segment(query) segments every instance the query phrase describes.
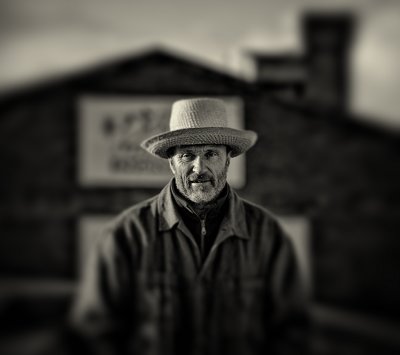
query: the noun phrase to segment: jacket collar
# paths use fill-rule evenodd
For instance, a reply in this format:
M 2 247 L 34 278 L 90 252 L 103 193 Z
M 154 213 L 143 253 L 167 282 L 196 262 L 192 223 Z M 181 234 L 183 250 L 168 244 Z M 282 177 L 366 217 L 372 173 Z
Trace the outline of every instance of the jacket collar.
M 219 215 L 221 210 L 224 205 L 229 193 L 229 190 L 227 184 L 218 197 L 216 201 L 209 205 L 202 211 L 196 210 L 194 205 L 189 202 L 181 195 L 176 186 L 176 181 L 174 178 L 170 185 L 171 189 L 172 197 L 174 201 L 178 207 L 178 213 L 182 214 L 181 213 L 183 209 L 187 211 L 192 214 L 194 214 L 201 218 L 202 218 L 206 215 L 208 220 L 210 217 L 215 217 Z
M 220 230 L 244 239 L 249 239 L 249 235 L 245 218 L 245 211 L 243 203 L 239 196 L 233 191 L 229 185 L 228 186 L 229 192 L 227 197 L 229 206 L 227 212 L 221 224 Z M 175 227 L 179 222 L 182 219 L 179 213 L 171 191 L 171 184 L 174 183 L 172 178 L 169 183 L 163 188 L 158 197 L 157 202 L 157 207 L 159 219 L 158 222 L 158 231 L 166 231 Z

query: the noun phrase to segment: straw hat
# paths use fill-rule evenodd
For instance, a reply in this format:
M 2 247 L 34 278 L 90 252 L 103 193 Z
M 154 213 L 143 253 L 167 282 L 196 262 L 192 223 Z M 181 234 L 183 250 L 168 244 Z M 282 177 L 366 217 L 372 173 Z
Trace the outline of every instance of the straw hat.
M 225 145 L 231 147 L 231 156 L 235 157 L 245 152 L 254 145 L 257 139 L 257 133 L 247 130 L 240 130 L 227 127 L 227 114 L 223 100 L 207 98 L 195 98 L 176 101 L 172 107 L 170 122 L 170 131 L 148 138 L 141 143 L 141 147 L 156 156 L 166 159 L 168 158 L 167 152 L 170 148 L 183 145 Z

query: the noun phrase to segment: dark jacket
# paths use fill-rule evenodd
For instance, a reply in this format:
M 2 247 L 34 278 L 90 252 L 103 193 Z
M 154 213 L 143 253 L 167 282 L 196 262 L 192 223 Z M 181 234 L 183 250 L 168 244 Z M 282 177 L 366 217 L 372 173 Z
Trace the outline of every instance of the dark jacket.
M 290 342 L 284 335 L 288 321 L 301 312 L 302 298 L 292 246 L 272 215 L 261 207 L 243 200 L 229 187 L 227 208 L 212 246 L 204 262 L 197 243 L 179 213 L 171 192 L 171 182 L 158 195 L 130 208 L 117 217 L 107 229 L 89 258 L 73 312 L 73 320 L 76 327 L 102 353 L 164 354 L 241 354 L 273 353 L 278 339 L 284 339 L 284 345 Z

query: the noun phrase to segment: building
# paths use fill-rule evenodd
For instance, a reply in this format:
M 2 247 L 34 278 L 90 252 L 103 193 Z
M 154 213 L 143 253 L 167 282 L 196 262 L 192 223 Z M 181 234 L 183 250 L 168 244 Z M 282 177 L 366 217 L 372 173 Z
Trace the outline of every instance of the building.
M 0 288 L 0 313 L 3 320 L 0 348 L 24 352 L 27 346 L 41 346 L 63 322 L 78 276 L 86 232 L 96 227 L 105 218 L 158 192 L 157 183 L 143 187 L 147 174 L 132 185 L 111 176 L 86 175 L 82 158 L 85 142 L 103 141 L 90 138 L 91 126 L 81 125 L 86 116 L 104 115 L 99 132 L 111 135 L 119 128 L 114 123 L 126 124 L 130 130 L 139 116 L 144 125 L 156 115 L 155 121 L 162 125 L 169 118 L 158 103 L 168 104 L 173 98 L 192 96 L 214 96 L 232 100 L 241 124 L 259 133 L 259 142 L 247 155 L 241 195 L 268 208 L 278 215 L 298 238 L 300 259 L 304 262 L 304 277 L 309 284 L 315 328 L 313 336 L 313 354 L 390 354 L 400 348 L 398 337 L 400 313 L 400 267 L 398 230 L 400 222 L 398 206 L 400 171 L 398 167 L 399 140 L 395 134 L 361 122 L 347 110 L 348 88 L 346 58 L 350 47 L 351 19 L 347 16 L 320 17 L 311 14 L 303 21 L 307 52 L 302 57 L 281 55 L 254 55 L 259 75 L 256 81 L 251 83 L 215 70 L 164 50 L 154 50 L 135 57 L 117 61 L 3 96 L 0 102 L 1 168 L 0 201 Z M 124 103 L 135 101 L 139 109 L 122 108 Z M 108 112 L 99 102 L 118 106 Z M 136 148 L 124 146 L 119 147 L 131 154 Z M 116 162 L 116 167 L 130 166 Z M 135 165 L 129 172 L 136 173 Z M 151 129 L 159 129 L 156 123 Z

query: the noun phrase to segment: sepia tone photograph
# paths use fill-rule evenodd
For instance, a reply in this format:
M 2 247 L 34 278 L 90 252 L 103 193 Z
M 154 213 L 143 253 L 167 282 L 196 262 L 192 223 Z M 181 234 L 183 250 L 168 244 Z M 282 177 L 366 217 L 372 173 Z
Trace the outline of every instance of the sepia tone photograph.
M 400 353 L 400 65 L 400 3 L 396 1 L 350 0 L 192 1 L 0 0 L 0 179 L 0 354 L 15 355 L 262 355 L 392 355 Z

